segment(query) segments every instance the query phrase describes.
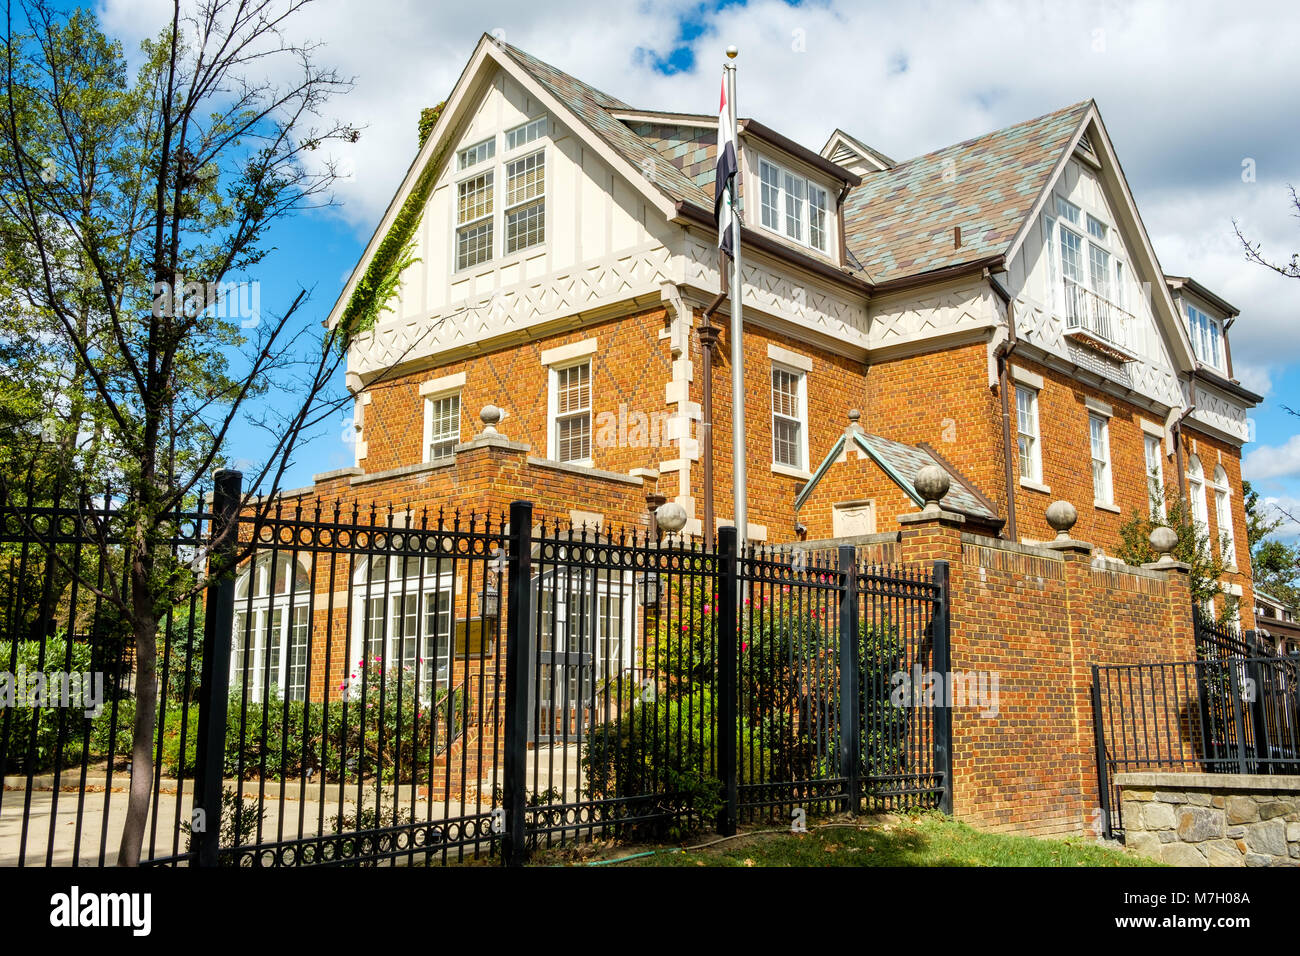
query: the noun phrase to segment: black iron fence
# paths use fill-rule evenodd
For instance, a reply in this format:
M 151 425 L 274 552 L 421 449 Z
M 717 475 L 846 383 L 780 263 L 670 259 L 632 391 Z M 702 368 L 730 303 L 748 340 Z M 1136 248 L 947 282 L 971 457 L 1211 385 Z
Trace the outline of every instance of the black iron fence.
M 53 698 L 0 705 L 0 865 L 113 863 L 130 814 L 133 767 L 149 766 L 142 861 L 157 865 L 304 866 L 448 862 L 483 853 L 517 861 L 535 846 L 596 835 L 660 835 L 706 824 L 731 832 L 739 820 L 780 819 L 831 809 L 951 806 L 951 712 L 891 699 L 902 675 L 946 675 L 948 668 L 947 568 L 864 567 L 848 547 L 828 556 L 737 549 L 734 531 L 725 528 L 714 551 L 683 537 L 534 525 L 530 504 L 516 502 L 508 516 L 469 516 L 294 503 L 241 512 L 238 474 L 218 473 L 212 507 L 176 514 L 168 533 L 184 596 L 160 617 L 153 669 L 114 599 L 126 586 L 122 514 L 109 494 L 36 504 L 29 495 L 0 499 L 1 672 L 39 674 L 64 683 L 103 678 L 93 705 L 79 710 Z M 135 713 L 153 685 L 158 717 L 148 746 L 132 746 Z
M 1197 660 L 1218 660 L 1235 657 L 1278 657 L 1276 649 L 1266 640 L 1261 639 L 1253 630 L 1243 631 L 1239 626 L 1227 621 L 1216 621 L 1201 607 L 1193 606 L 1194 635 Z
M 1108 837 L 1123 832 L 1122 808 L 1114 779 L 1117 773 L 1152 770 L 1201 773 L 1300 774 L 1300 657 L 1225 656 L 1195 661 L 1124 665 L 1094 666 L 1092 691 L 1099 788 Z

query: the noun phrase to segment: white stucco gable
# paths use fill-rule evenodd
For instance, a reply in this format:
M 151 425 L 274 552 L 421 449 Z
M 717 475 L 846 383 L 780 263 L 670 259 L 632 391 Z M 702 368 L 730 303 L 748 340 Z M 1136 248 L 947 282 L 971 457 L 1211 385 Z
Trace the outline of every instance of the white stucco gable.
M 1181 315 L 1171 295 L 1095 105 L 1085 117 L 1009 251 L 1006 281 L 1014 303 L 1017 337 L 1064 366 L 1085 371 L 1123 393 L 1135 393 L 1154 405 L 1172 409 L 1184 404 L 1179 378 L 1195 365 Z

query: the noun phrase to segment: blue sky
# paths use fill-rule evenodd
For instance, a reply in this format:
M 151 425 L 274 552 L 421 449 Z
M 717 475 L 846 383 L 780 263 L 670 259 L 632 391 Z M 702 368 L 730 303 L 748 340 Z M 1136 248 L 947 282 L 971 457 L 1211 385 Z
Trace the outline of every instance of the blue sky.
M 445 98 L 482 32 L 493 32 L 636 106 L 708 112 L 714 108 L 722 52 L 730 42 L 741 48 L 739 109 L 817 150 L 837 125 L 896 159 L 909 157 L 1088 98 L 1096 99 L 1165 272 L 1194 276 L 1242 310 L 1231 335 L 1237 376 L 1267 398 L 1253 413 L 1256 443 L 1247 447 L 1246 470 L 1266 496 L 1300 507 L 1300 421 L 1284 411 L 1300 386 L 1300 280 L 1289 280 L 1245 262 L 1231 228 L 1234 218 L 1277 260 L 1300 248 L 1300 224 L 1289 215 L 1286 185 L 1300 182 L 1300 130 L 1294 108 L 1300 82 L 1289 45 L 1274 38 L 1300 36 L 1300 5 L 1255 3 L 1222 9 L 1207 3 L 935 3 L 646 2 L 634 0 L 540 4 L 509 1 L 440 8 L 410 0 L 322 0 L 297 22 L 303 37 L 324 41 L 320 56 L 357 80 L 354 91 L 334 105 L 338 115 L 365 128 L 360 142 L 338 156 L 350 175 L 338 188 L 339 206 L 280 225 L 270 237 L 275 250 L 261 269 L 263 310 L 283 307 L 301 284 L 313 291 L 302 321 L 318 322 L 327 314 L 415 151 L 418 110 Z M 167 15 L 165 0 L 103 0 L 97 7 L 107 27 L 131 49 Z M 290 486 L 310 484 L 311 474 L 352 463 L 341 415 L 300 452 L 287 480 Z M 245 429 L 235 439 L 231 457 L 253 461 L 266 451 L 263 435 Z

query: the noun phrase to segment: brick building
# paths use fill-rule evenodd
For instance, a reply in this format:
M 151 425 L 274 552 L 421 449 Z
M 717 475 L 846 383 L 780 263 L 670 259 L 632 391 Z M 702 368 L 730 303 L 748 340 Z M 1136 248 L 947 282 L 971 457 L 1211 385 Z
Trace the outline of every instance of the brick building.
M 955 666 L 1003 669 L 1010 677 L 1004 726 L 958 721 L 960 791 L 987 823 L 1069 830 L 1096 800 L 1087 730 L 1087 663 L 1193 655 L 1187 581 L 1110 561 L 1124 521 L 1162 495 L 1185 494 L 1230 568 L 1223 582 L 1249 628 L 1254 619 L 1240 469 L 1248 409 L 1260 399 L 1234 380 L 1227 332 L 1238 311 L 1194 279 L 1165 275 L 1151 246 L 1095 103 L 1086 102 L 900 163 L 837 129 L 818 153 L 751 119 L 740 126 L 749 537 L 769 544 L 851 537 L 886 560 L 948 560 L 953 563 Z M 381 249 L 413 197 L 426 195 L 395 297 L 368 305 L 377 322 L 350 340 L 347 382 L 355 401 L 356 463 L 287 496 L 349 510 L 501 515 L 513 499 L 533 500 L 537 515 L 602 533 L 648 527 L 656 503 L 675 500 L 689 516 L 685 532 L 705 536 L 710 489 L 714 527 L 732 515 L 731 372 L 725 327 L 712 215 L 716 117 L 633 108 L 512 47 L 483 36 L 329 318 L 338 324 L 385 278 Z M 494 643 L 468 589 L 453 581 L 425 586 L 459 595 L 429 612 L 438 663 L 468 639 L 481 673 Z M 962 524 L 932 537 L 898 521 L 921 505 L 915 474 L 936 463 L 952 477 L 942 510 Z M 624 648 L 601 667 L 631 666 L 636 624 L 629 596 L 610 584 L 599 645 Z M 371 634 L 371 595 L 352 571 L 320 580 Z M 1069 555 L 1053 549 L 1044 511 L 1057 498 L 1078 509 Z M 308 624 L 304 614 L 277 624 L 286 672 Z M 316 698 L 348 683 L 342 659 L 300 692 Z M 704 406 L 713 407 L 713 488 L 705 487 Z M 1050 754 L 1022 723 L 1033 715 L 1060 743 Z M 405 597 L 388 609 L 390 633 L 404 634 Z M 705 402 L 705 343 L 714 338 L 710 401 Z M 277 602 L 265 584 L 265 615 Z
M 987 532 L 1029 543 L 1051 537 L 1042 515 L 1049 501 L 1065 497 L 1079 508 L 1077 535 L 1105 551 L 1117 546 L 1121 522 L 1147 505 L 1152 481 L 1187 496 L 1234 570 L 1224 582 L 1252 618 L 1239 466 L 1248 410 L 1259 399 L 1233 379 L 1227 331 L 1238 311 L 1193 279 L 1165 276 L 1152 250 L 1095 103 L 1086 102 L 902 163 L 837 130 L 817 153 L 752 120 L 742 120 L 739 146 L 746 260 L 744 290 L 750 535 L 767 543 L 882 530 L 918 499 L 908 485 L 857 441 L 828 459 L 855 409 L 862 433 L 937 459 L 980 507 Z M 483 37 L 330 317 L 339 322 L 403 203 L 432 164 L 435 177 L 395 299 L 350 347 L 348 384 L 356 399 L 356 468 L 318 477 L 316 492 L 330 497 L 497 508 L 520 494 L 534 499 L 542 512 L 598 523 L 646 523 L 646 496 L 660 495 L 685 507 L 691 532 L 704 533 L 701 323 L 719 288 L 711 211 L 716 117 L 635 109 L 516 49 Z M 714 523 L 731 513 L 730 372 L 725 331 L 713 355 Z M 479 409 L 499 407 L 503 418 L 483 443 Z M 709 320 L 725 329 L 725 302 Z

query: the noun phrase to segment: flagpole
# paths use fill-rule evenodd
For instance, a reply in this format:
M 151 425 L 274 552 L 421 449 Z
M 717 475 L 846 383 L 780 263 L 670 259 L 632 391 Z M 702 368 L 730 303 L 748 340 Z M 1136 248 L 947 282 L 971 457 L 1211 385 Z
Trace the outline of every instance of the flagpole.
M 725 64 L 728 88 L 727 97 L 732 127 L 732 141 L 736 147 L 737 169 L 734 184 L 729 196 L 732 213 L 731 221 L 733 233 L 732 280 L 730 284 L 730 325 L 732 380 L 733 448 L 733 490 L 734 520 L 738 546 L 743 549 L 748 539 L 747 530 L 745 408 L 743 365 L 743 288 L 741 226 L 736 212 L 740 170 L 740 148 L 738 136 L 738 111 L 736 107 L 736 49 L 733 45 L 726 50 L 729 62 Z

